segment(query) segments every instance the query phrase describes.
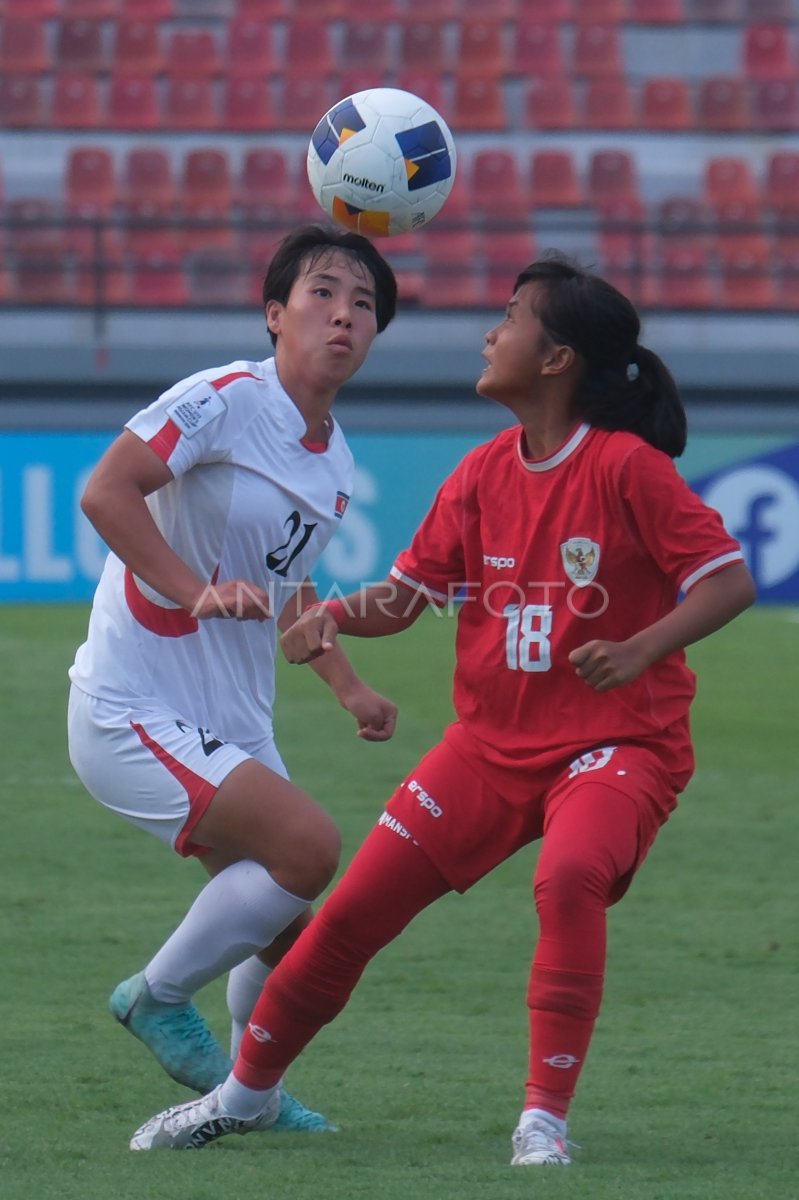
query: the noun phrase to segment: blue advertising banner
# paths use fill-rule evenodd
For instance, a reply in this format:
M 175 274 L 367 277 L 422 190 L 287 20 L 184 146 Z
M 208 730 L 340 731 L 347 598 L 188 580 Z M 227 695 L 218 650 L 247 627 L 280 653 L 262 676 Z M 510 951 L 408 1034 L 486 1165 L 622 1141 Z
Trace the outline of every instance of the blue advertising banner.
M 91 598 L 104 561 L 105 547 L 80 511 L 79 500 L 89 474 L 113 436 L 105 433 L 7 433 L 0 436 L 0 601 L 85 601 Z M 758 584 L 760 602 L 799 603 L 799 442 L 787 438 L 696 434 L 679 467 L 694 488 L 721 513 L 730 532 L 739 539 Z M 486 438 L 476 435 L 389 433 L 352 435 L 349 439 L 358 465 L 355 490 L 345 521 L 320 562 L 315 581 L 323 594 L 335 585 L 345 590 L 384 576 L 397 552 L 407 544 L 441 481 L 471 447 Z

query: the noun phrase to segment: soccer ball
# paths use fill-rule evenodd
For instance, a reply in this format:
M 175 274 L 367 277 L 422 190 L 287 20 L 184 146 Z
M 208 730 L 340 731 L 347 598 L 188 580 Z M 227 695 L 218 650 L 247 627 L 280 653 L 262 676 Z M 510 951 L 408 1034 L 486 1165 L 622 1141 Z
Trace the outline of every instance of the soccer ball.
M 377 88 L 361 91 L 336 103 L 321 119 L 310 140 L 307 158 L 308 179 L 315 197 L 324 211 L 338 223 L 361 234 L 384 236 L 398 235 L 420 228 L 440 210 L 452 189 L 456 166 L 456 149 L 448 125 L 430 104 L 414 94 L 394 88 Z

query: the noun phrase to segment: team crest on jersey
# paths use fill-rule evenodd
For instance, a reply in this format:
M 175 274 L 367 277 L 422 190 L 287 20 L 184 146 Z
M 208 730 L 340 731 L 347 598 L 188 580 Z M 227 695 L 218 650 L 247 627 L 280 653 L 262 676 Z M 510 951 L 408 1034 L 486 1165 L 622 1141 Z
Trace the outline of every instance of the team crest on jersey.
M 598 544 L 587 538 L 581 537 L 574 537 L 561 544 L 561 552 L 564 569 L 567 575 L 577 587 L 584 587 L 593 582 L 597 573 L 600 559 L 600 548 Z
M 345 493 L 341 491 L 337 491 L 336 495 L 335 508 L 334 514 L 337 518 L 341 519 L 345 513 L 350 497 Z

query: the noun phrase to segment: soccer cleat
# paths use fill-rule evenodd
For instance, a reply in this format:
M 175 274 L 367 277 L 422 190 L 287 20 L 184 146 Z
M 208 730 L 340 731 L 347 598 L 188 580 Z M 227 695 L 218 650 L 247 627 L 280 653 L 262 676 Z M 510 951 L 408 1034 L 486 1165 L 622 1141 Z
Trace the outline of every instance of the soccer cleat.
M 193 1004 L 165 1004 L 152 996 L 142 971 L 117 986 L 110 998 L 109 1007 L 116 1019 L 145 1044 L 166 1072 L 176 1081 L 202 1094 L 209 1092 L 230 1073 L 232 1063 Z
M 280 1092 L 275 1090 L 262 1114 L 252 1119 L 235 1118 L 222 1107 L 219 1097 L 221 1086 L 197 1100 L 168 1108 L 151 1118 L 135 1132 L 129 1144 L 130 1150 L 177 1149 L 199 1149 L 223 1136 L 233 1133 L 242 1134 L 270 1129 L 274 1124 L 280 1107 Z
M 279 1114 L 270 1128 L 275 1131 L 320 1132 L 338 1132 L 338 1127 L 327 1119 L 324 1115 L 309 1109 L 299 1100 L 286 1091 L 281 1091 L 281 1101 Z
M 571 1161 L 566 1141 L 551 1123 L 541 1119 L 535 1118 L 516 1128 L 512 1137 L 513 1154 L 510 1165 L 569 1165 Z

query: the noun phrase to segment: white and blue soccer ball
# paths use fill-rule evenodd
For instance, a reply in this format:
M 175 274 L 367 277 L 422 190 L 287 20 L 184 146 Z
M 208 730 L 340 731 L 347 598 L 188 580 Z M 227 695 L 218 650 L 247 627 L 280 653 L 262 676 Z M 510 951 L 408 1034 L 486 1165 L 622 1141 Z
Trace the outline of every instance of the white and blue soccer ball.
M 451 132 L 440 114 L 422 98 L 394 87 L 363 90 L 339 101 L 323 117 L 311 136 L 307 158 L 308 177 L 314 196 L 324 211 L 337 223 L 368 236 L 393 236 L 419 229 L 439 212 L 452 189 L 456 167 L 456 150 Z

